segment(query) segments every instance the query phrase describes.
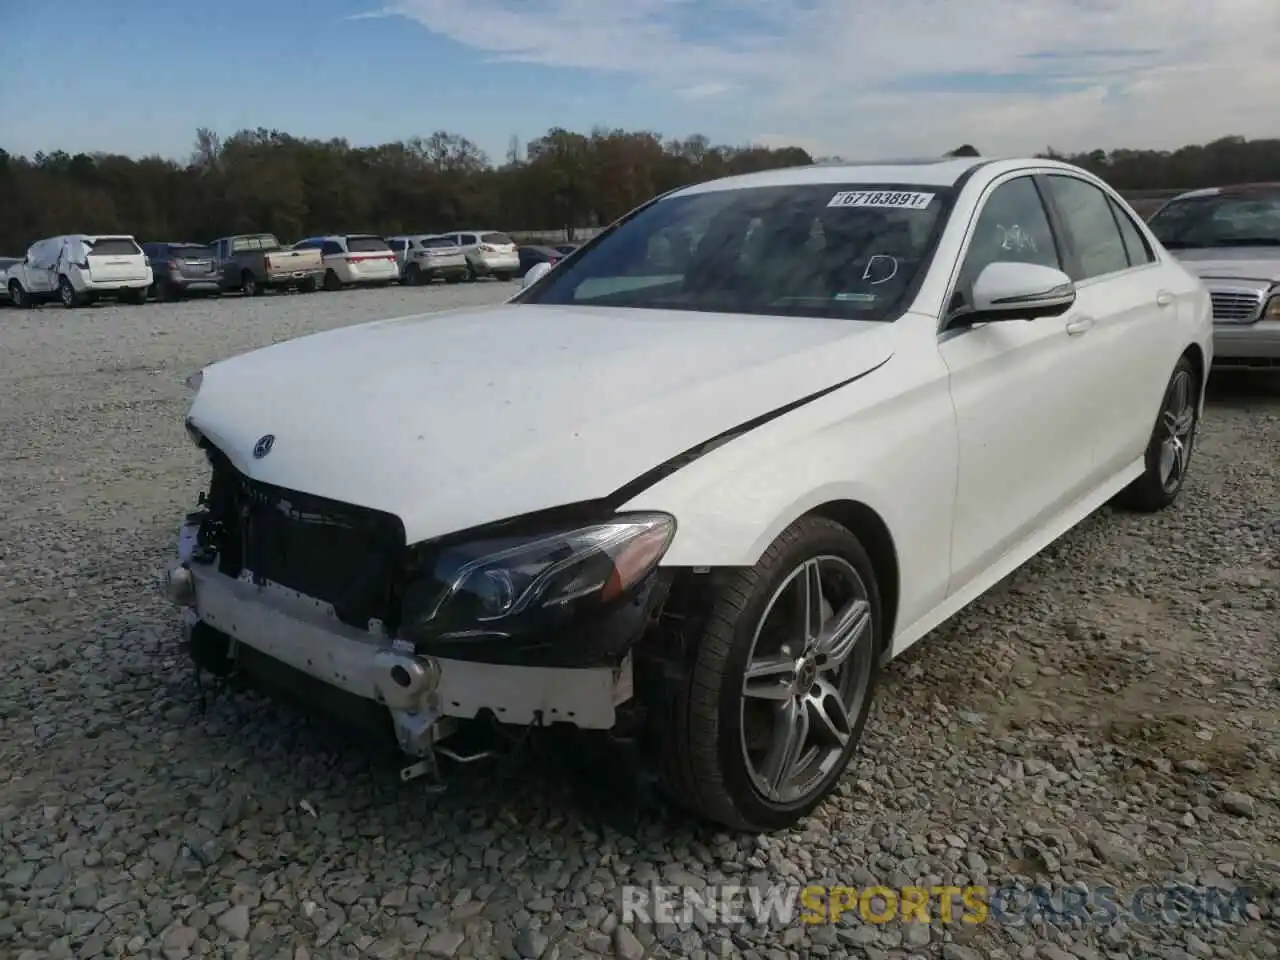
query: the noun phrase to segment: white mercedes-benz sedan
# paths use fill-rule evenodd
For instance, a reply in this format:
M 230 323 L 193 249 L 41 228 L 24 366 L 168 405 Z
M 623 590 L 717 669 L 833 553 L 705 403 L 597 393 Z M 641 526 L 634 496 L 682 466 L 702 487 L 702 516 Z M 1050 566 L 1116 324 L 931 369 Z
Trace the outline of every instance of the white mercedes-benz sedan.
M 736 830 L 780 830 L 813 810 L 836 785 L 856 747 L 881 667 L 1109 500 L 1146 512 L 1170 506 L 1184 484 L 1213 355 L 1210 296 L 1111 188 L 1081 169 L 1048 160 L 947 159 L 912 163 L 809 166 L 723 179 L 669 192 L 630 213 L 555 267 L 535 266 L 519 294 L 495 308 L 396 318 L 304 337 L 214 364 L 195 375 L 187 429 L 212 466 L 210 485 L 184 523 L 166 589 L 183 611 L 188 648 L 199 669 L 276 683 L 388 734 L 409 757 L 402 776 L 440 775 L 437 757 L 471 760 L 466 732 L 563 725 L 635 743 L 676 802 Z

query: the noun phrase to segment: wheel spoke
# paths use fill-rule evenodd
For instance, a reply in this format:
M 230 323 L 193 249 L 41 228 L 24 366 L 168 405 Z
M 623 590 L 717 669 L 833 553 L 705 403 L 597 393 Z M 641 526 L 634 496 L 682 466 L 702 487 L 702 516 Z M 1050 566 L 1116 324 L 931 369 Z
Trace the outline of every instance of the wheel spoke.
M 772 794 L 776 796 L 780 794 L 782 786 L 791 778 L 804 754 L 809 732 L 809 713 L 804 702 L 794 697 L 782 704 L 775 719 L 772 742 L 764 759 L 761 772 Z
M 869 603 L 861 599 L 853 599 L 826 624 L 819 636 L 816 651 L 820 669 L 827 672 L 839 669 L 868 632 L 871 620 Z
M 795 659 L 782 653 L 755 659 L 749 664 L 744 676 L 743 693 L 745 697 L 772 700 L 787 700 L 791 695 L 791 684 L 795 670 Z
M 824 602 L 820 563 L 816 558 L 805 562 L 802 572 L 798 578 L 800 591 L 799 608 L 801 623 L 803 649 L 810 650 L 820 637 L 824 618 Z
M 824 679 L 818 682 L 818 693 L 807 697 L 807 704 L 810 714 L 810 722 L 815 735 L 832 746 L 842 750 L 847 743 L 852 729 L 847 709 L 835 687 Z
M 1179 439 L 1175 437 L 1172 442 L 1172 466 L 1171 479 L 1176 479 L 1181 478 L 1185 469 L 1186 457 L 1186 445 Z

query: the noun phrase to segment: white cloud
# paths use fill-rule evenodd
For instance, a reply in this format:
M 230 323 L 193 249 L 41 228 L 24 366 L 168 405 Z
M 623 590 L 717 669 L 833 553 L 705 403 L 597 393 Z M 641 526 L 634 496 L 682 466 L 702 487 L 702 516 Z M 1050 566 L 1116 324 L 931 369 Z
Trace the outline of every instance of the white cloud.
M 1280 79 L 1280 4 L 1274 0 L 1008 0 L 903 0 L 875 5 L 853 0 L 481 0 L 397 0 L 378 13 L 406 18 L 496 59 L 624 75 L 685 98 L 708 102 L 705 131 L 750 123 L 773 143 L 792 137 L 820 153 L 854 157 L 935 153 L 968 141 L 989 154 L 1101 146 L 1170 147 L 1230 134 L 1273 136 Z M 1020 76 L 1022 92 L 1011 82 L 974 87 L 980 73 Z M 963 74 L 963 79 L 921 90 L 924 77 Z

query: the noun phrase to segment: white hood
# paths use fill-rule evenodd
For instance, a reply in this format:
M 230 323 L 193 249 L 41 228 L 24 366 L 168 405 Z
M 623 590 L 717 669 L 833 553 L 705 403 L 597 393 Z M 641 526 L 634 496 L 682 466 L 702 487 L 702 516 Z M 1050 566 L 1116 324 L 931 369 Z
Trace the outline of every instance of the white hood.
M 1203 279 L 1237 279 L 1264 282 L 1280 283 L 1280 247 L 1233 247 L 1229 248 L 1181 249 L 1172 252 L 1185 267 Z
M 747 421 L 866 372 L 891 356 L 895 325 L 828 319 L 729 316 L 691 312 L 506 305 L 493 309 L 414 316 L 349 327 L 267 347 L 208 367 L 190 414 L 192 423 L 248 477 L 274 485 L 392 513 L 402 520 L 410 543 L 489 522 L 575 502 L 603 498 L 659 464 Z M 261 461 L 252 457 L 253 446 L 266 433 L 275 436 L 273 449 Z

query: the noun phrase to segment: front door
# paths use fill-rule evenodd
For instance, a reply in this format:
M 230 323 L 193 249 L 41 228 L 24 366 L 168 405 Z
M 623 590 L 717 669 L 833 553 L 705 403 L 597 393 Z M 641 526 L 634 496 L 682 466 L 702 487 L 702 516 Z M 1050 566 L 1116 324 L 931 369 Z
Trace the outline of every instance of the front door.
M 1090 339 L 1069 333 L 1067 317 L 999 321 L 943 331 L 938 349 L 950 372 L 951 393 L 958 431 L 959 463 L 953 525 L 951 593 L 963 588 L 1028 536 L 1047 523 L 1087 489 L 1092 472 L 1093 440 L 1090 394 L 1096 385 L 1080 372 L 1089 368 Z M 1062 240 L 1053 230 L 1041 192 L 1033 176 L 1024 175 L 998 182 L 988 192 L 969 238 L 951 309 L 965 306 L 973 281 L 986 265 L 999 261 L 1029 262 L 1065 270 L 1066 258 Z

